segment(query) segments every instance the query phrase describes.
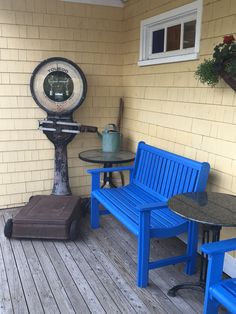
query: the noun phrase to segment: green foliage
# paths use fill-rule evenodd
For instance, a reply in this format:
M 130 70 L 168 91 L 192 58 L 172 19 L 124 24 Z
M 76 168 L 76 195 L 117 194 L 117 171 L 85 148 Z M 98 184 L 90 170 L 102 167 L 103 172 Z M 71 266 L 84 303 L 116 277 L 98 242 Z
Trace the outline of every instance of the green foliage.
M 228 59 L 234 57 L 236 53 L 236 43 L 234 42 L 233 42 L 229 44 L 222 43 L 218 45 L 214 48 L 213 58 L 214 58 L 216 62 L 223 62 Z
M 226 72 L 232 76 L 236 78 L 236 58 L 232 59 L 227 62 L 226 63 L 224 68 L 225 72 Z
M 236 43 L 233 35 L 225 35 L 223 41 L 224 42 L 215 46 L 212 59 L 204 60 L 204 62 L 199 65 L 195 73 L 195 77 L 201 81 L 199 82 L 205 83 L 213 87 L 218 83 L 222 73 L 225 72 L 236 79 Z
M 206 60 L 205 58 L 204 62 L 199 65 L 195 73 L 195 77 L 199 79 L 200 81 L 200 82 L 208 84 L 208 85 L 213 87 L 214 86 L 219 82 L 219 75 L 216 69 L 214 60 Z

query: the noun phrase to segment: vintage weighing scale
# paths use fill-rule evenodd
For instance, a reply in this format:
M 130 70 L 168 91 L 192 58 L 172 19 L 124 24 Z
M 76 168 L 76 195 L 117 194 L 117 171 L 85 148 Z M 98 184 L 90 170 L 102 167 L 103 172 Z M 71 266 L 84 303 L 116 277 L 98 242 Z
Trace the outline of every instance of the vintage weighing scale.
M 55 146 L 55 155 L 54 182 L 51 196 L 39 195 L 31 197 L 28 204 L 22 208 L 14 218 L 7 221 L 5 226 L 4 233 L 6 237 L 25 238 L 68 239 L 76 239 L 78 232 L 78 224 L 81 214 L 81 201 L 79 197 L 71 195 L 71 190 L 69 184 L 67 156 L 67 146 L 79 132 L 98 132 L 96 127 L 82 125 L 73 120 L 73 113 L 83 102 L 86 96 L 87 88 L 87 84 L 86 79 L 81 69 L 73 62 L 64 58 L 54 57 L 43 61 L 36 67 L 32 75 L 30 85 L 32 95 L 37 105 L 47 112 L 47 119 L 39 121 L 39 128 Z

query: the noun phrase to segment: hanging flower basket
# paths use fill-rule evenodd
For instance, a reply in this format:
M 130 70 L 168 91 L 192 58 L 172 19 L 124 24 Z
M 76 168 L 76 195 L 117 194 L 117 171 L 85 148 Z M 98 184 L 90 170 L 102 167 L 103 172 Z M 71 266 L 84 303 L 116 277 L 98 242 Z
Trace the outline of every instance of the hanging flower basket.
M 220 74 L 221 78 L 235 91 L 236 91 L 236 74 L 234 73 L 231 74 L 224 70 L 222 70 Z M 230 61 L 232 65 L 236 66 L 236 57 L 235 57 L 228 61 Z
M 236 44 L 235 39 L 233 35 L 228 35 L 223 37 L 223 42 L 215 46 L 213 55 L 213 59 L 205 59 L 204 62 L 199 65 L 195 73 L 195 77 L 201 81 L 199 82 L 205 83 L 213 87 L 218 83 L 221 77 L 235 92 L 236 90 Z

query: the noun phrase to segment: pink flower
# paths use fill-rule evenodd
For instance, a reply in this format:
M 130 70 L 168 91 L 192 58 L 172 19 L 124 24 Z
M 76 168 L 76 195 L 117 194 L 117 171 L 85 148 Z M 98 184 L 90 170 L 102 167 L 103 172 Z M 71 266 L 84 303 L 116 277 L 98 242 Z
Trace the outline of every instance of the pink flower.
M 233 35 L 225 35 L 223 38 L 223 43 L 226 44 L 230 44 L 235 41 L 235 39 Z

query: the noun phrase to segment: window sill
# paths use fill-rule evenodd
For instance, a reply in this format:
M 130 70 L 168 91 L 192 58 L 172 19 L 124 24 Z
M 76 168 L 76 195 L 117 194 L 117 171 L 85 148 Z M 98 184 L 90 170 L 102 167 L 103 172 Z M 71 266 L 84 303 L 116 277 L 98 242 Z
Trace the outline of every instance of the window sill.
M 138 61 L 138 66 L 147 66 L 152 65 L 169 63 L 186 61 L 193 60 L 199 59 L 198 58 L 198 53 L 190 53 L 192 54 L 182 55 L 173 56 L 157 58 L 156 59 L 142 60 Z

